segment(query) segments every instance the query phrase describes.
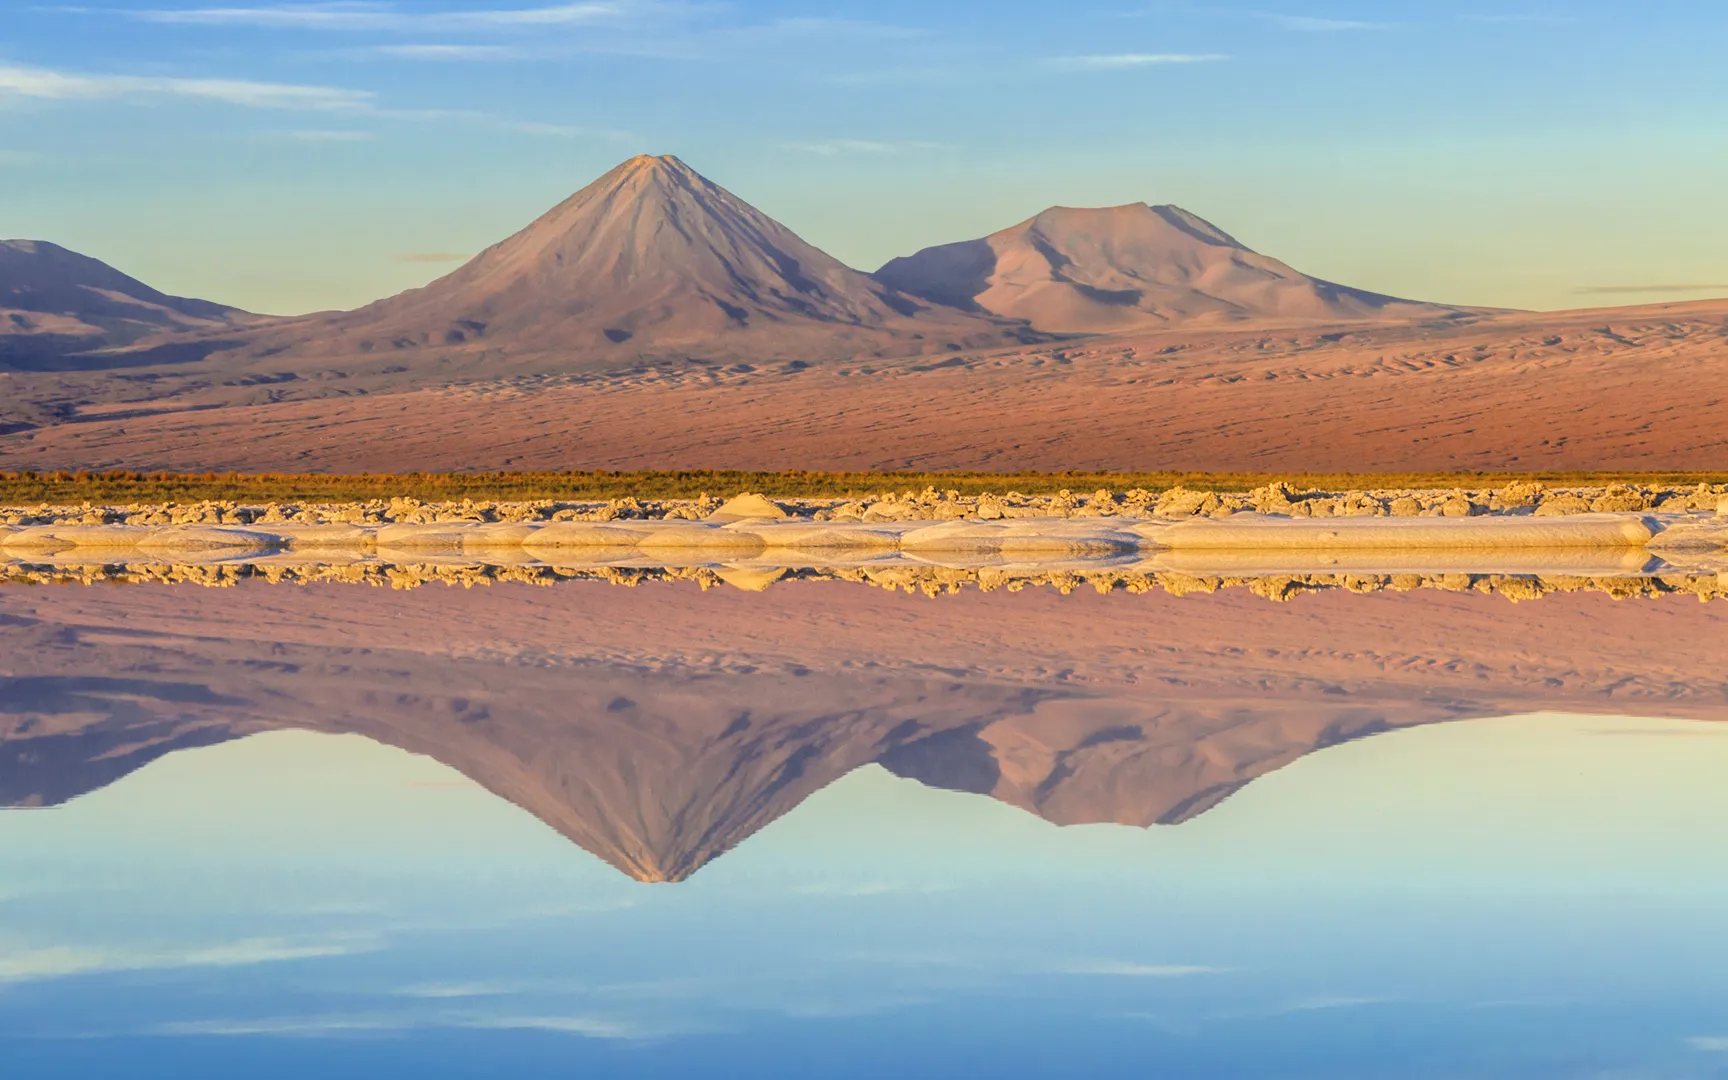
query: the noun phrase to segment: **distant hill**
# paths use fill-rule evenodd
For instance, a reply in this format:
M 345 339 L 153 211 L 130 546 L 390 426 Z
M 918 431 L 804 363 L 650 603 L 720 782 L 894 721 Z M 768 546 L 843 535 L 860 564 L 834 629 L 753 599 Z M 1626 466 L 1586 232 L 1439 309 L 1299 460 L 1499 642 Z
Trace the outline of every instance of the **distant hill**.
M 16 239 L 0 241 L 0 366 L 12 361 L 25 364 L 55 354 L 128 345 L 155 334 L 223 328 L 250 319 L 245 312 L 212 302 L 167 295 L 98 260 L 45 241 Z
M 1038 330 L 1056 333 L 1110 333 L 1175 325 L 1268 322 L 1282 323 L 1426 319 L 1458 314 L 1459 309 L 1398 299 L 1312 278 L 1275 259 L 1258 254 L 1213 225 L 1177 206 L 1137 204 L 1098 209 L 1052 208 L 1024 222 L 981 239 L 932 247 L 885 264 L 874 277 L 895 290 L 961 310 L 1025 320 Z
M 944 352 L 1037 340 L 1020 323 L 915 301 L 830 257 L 674 157 L 639 156 L 624 162 L 526 227 L 441 279 L 351 312 L 317 314 L 283 324 L 256 339 L 248 354 L 274 357 L 390 357 L 413 368 L 415 357 L 556 358 L 562 367 L 587 368 L 625 366 L 636 358 L 690 357 L 727 360 L 813 360 Z

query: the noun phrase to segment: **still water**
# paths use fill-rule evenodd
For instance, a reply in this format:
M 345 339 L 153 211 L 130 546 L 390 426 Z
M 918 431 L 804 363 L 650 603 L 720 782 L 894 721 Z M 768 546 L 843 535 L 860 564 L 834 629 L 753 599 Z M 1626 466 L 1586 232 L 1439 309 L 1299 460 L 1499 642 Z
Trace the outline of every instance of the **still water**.
M 1038 590 L 925 598 L 837 582 L 785 582 L 762 593 L 675 583 L 392 589 L 252 582 L 230 589 L 150 585 L 0 589 L 0 801 L 17 808 L 0 815 L 0 1058 L 10 1076 L 789 1076 L 1720 1077 L 1728 1067 L 1728 624 L 1728 605 L 1682 596 L 1620 600 L 1584 591 L 1515 605 L 1480 592 L 1320 593 L 1278 605 L 1242 589 L 1183 597 Z

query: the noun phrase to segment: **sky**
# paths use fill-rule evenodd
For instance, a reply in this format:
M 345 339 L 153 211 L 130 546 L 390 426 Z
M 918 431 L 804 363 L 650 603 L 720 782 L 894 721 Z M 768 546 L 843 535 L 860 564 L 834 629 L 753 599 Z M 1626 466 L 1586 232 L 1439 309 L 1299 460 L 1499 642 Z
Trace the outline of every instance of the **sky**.
M 438 277 L 635 153 L 673 153 L 845 262 L 865 270 L 924 246 L 986 235 L 1052 206 L 1174 202 L 1305 272 L 1365 288 L 1443 302 L 1554 309 L 1728 296 L 1728 6 L 1717 0 L 1247 0 L 1243 3 L 857 0 L 819 5 L 767 0 L 404 0 L 274 3 L 258 0 L 0 0 L 0 236 L 50 240 L 100 258 L 162 289 L 277 314 L 356 305 Z
M 520 811 L 435 762 L 355 737 L 281 731 L 172 755 L 61 808 L 0 813 L 0 1053 L 36 1077 L 113 1075 L 118 1062 L 143 1076 L 789 1075 L 1146 1075 L 1377 1076 L 1718 1076 L 1728 1048 L 1728 945 L 1721 914 L 1728 878 L 1721 859 L 1728 738 L 1712 723 L 1548 715 L 1427 726 L 1342 744 L 1265 776 L 1203 816 L 1173 828 L 1057 827 L 985 797 L 932 790 L 868 765 L 830 786 L 681 885 L 637 885 Z

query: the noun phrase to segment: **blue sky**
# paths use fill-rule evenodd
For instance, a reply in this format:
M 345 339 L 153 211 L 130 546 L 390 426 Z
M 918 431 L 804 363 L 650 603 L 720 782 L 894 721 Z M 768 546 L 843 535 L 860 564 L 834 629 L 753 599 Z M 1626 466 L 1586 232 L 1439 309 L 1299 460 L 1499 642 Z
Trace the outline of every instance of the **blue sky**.
M 1288 3 L 797 3 L 658 0 L 430 0 L 281 4 L 252 0 L 7 1 L 0 25 L 0 234 L 53 240 L 98 256 L 164 288 L 276 313 L 355 304 L 429 280 L 636 152 L 674 153 L 845 261 L 865 269 L 927 244 L 984 235 L 1052 205 L 1176 202 L 1302 270 L 1367 287 L 1436 300 L 1553 308 L 1728 295 L 1728 7 L 1716 1 L 1516 0 Z
M 837 782 L 679 886 L 637 885 L 444 766 L 357 738 L 283 731 L 172 756 L 63 808 L 0 813 L 0 1054 L 33 1076 L 148 1075 L 810 1075 L 816 1059 L 823 1075 L 1104 1075 L 1127 1064 L 1132 1074 L 1328 1076 L 1719 1076 L 1728 1044 L 1724 863 L 1727 738 L 1713 723 L 1546 716 L 1429 726 L 1337 746 L 1260 779 L 1204 816 L 1174 828 L 1056 827 L 984 797 L 929 790 L 870 766 Z

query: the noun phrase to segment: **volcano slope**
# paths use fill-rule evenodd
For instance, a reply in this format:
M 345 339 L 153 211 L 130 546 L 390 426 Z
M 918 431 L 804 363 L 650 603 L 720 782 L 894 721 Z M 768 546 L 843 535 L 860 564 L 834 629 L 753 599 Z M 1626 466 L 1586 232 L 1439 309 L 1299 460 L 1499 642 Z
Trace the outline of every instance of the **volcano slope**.
M 901 294 L 829 256 L 673 156 L 633 157 L 444 278 L 353 311 L 321 314 L 280 322 L 220 359 L 243 368 L 258 359 L 289 370 L 371 358 L 424 381 L 463 371 L 488 375 L 539 370 L 618 370 L 642 360 L 803 361 L 943 352 L 1037 339 L 1021 323 L 937 307 Z
M 507 378 L 457 385 L 342 385 L 371 392 L 340 398 L 281 400 L 316 382 L 305 378 L 264 386 L 212 376 L 169 400 L 77 405 L 77 386 L 60 383 L 60 406 L 73 422 L 33 425 L 0 437 L 0 468 L 160 468 L 190 470 L 350 471 L 702 468 L 813 469 L 1398 471 L 1491 470 L 1728 470 L 1728 300 L 1548 314 L 1507 314 L 1449 322 L 1319 328 L 1168 330 L 955 354 L 943 360 L 855 361 L 796 370 L 786 365 L 643 366 L 613 373 Z M 0 374 L 0 402 L 14 377 Z
M 907 296 L 837 261 L 672 156 L 639 156 L 628 160 L 444 278 L 352 311 L 252 320 L 239 332 L 220 319 L 164 321 L 129 349 L 92 353 L 50 366 L 5 363 L 6 326 L 0 323 L 0 433 L 146 408 L 251 405 L 293 399 L 345 397 L 537 376 L 640 372 L 661 363 L 677 370 L 753 370 L 764 363 L 799 368 L 836 360 L 904 358 L 1049 340 L 1019 321 L 957 310 Z M 18 295 L 59 297 L 62 259 L 30 258 L 0 250 L 0 302 L 10 281 Z M 56 338 L 86 350 L 134 342 L 149 326 L 128 338 Z
M 1546 710 L 1673 718 L 1728 719 L 1728 682 L 1720 658 L 1728 607 L 1681 596 L 1618 602 L 1598 593 L 1565 593 L 1514 606 L 1484 593 L 1318 594 L 1276 605 L 1243 590 L 1182 598 L 1160 593 L 967 592 L 932 600 L 841 582 L 796 582 L 762 593 L 661 583 L 629 588 L 593 581 L 538 588 L 380 590 L 357 585 L 274 586 L 255 580 L 230 589 L 154 585 L 0 589 L 0 803 L 44 806 L 104 785 L 164 754 L 284 727 L 359 735 L 440 759 L 622 871 L 644 881 L 681 881 L 849 770 L 874 762 L 924 783 L 999 799 L 1057 823 L 1173 824 L 1195 816 L 1255 778 L 1337 742 L 1413 725 Z
M 1054 207 L 1024 222 L 981 239 L 929 248 L 885 264 L 874 277 L 902 292 L 954 307 L 1023 319 L 1042 331 L 1083 334 L 1276 320 L 1287 325 L 1369 321 L 1434 320 L 1471 314 L 1469 310 L 1403 300 L 1313 278 L 1247 247 L 1216 226 L 1177 206 L 1138 203 L 1106 208 Z
M 75 354 L 128 345 L 160 334 L 230 331 L 255 320 L 248 313 L 208 301 L 167 295 L 96 259 L 44 241 L 15 239 L 0 241 L 0 370 L 31 371 L 136 366 L 152 362 L 149 356 L 70 358 Z

